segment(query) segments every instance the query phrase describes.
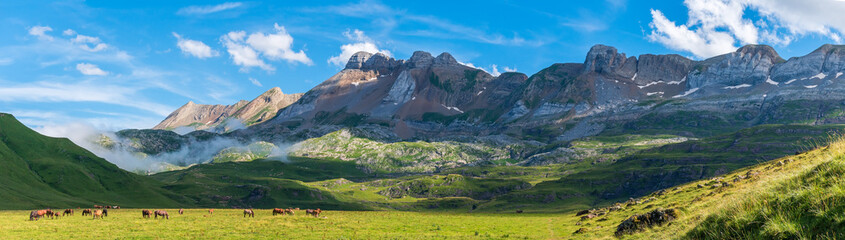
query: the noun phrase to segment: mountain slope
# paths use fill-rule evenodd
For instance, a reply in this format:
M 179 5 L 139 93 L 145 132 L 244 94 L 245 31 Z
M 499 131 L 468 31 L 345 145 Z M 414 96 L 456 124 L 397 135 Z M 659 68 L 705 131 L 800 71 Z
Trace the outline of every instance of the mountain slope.
M 845 142 L 839 136 L 830 144 L 805 153 L 781 158 L 737 170 L 711 178 L 657 191 L 643 197 L 613 204 L 577 215 L 573 212 L 561 222 L 571 234 L 570 238 L 583 239 L 613 239 L 618 225 L 633 215 L 646 213 L 658 209 L 677 209 L 677 217 L 669 224 L 657 225 L 627 234 L 617 235 L 622 239 L 789 239 L 812 238 L 841 238 L 842 210 L 842 179 L 845 174 Z
M 191 101 L 176 110 L 152 129 L 165 129 L 170 130 L 182 127 L 191 127 L 198 130 L 220 127 L 225 131 L 232 130 L 233 126 L 228 126 L 230 119 L 237 119 L 241 123 L 247 126 L 266 121 L 274 117 L 279 109 L 281 109 L 297 101 L 303 94 L 284 94 L 279 87 L 275 87 L 265 92 L 249 102 L 242 100 L 232 105 L 208 105 L 196 104 Z
M 110 163 L 75 145 L 68 139 L 51 138 L 41 135 L 18 122 L 12 115 L 0 113 L 0 183 L 0 196 L 3 200 L 0 204 L 1 209 L 24 209 L 50 207 L 85 207 L 94 204 L 119 205 L 130 207 L 152 206 L 163 207 L 173 207 L 183 205 L 178 202 L 186 200 L 175 194 L 159 188 L 160 183 L 125 171 Z

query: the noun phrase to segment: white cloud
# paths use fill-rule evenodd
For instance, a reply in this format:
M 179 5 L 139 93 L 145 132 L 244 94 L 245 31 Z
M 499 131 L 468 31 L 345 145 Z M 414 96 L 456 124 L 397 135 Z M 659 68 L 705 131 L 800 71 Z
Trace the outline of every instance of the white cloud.
M 340 55 L 330 57 L 327 62 L 339 66 L 344 66 L 353 54 L 363 51 L 375 54 L 376 53 L 381 53 L 391 57 L 391 52 L 387 50 L 379 49 L 374 41 L 365 35 L 363 31 L 357 29 L 353 30 L 348 30 L 342 34 L 348 39 L 355 42 L 342 45 Z
M 29 34 L 33 36 L 37 36 L 39 39 L 48 40 L 52 40 L 53 38 L 45 33 L 53 30 L 51 27 L 47 26 L 34 26 L 29 29 Z
M 242 66 L 241 71 L 247 71 L 251 67 L 258 67 L 266 71 L 273 71 L 276 69 L 264 61 L 264 58 L 271 60 L 285 60 L 292 64 L 297 62 L 309 65 L 313 65 L 311 59 L 307 57 L 303 50 L 296 51 L 292 50 L 293 37 L 287 33 L 284 27 L 274 24 L 275 33 L 267 34 L 259 32 L 251 33 L 248 38 L 245 31 L 234 31 L 220 37 L 220 40 L 226 48 L 232 59 L 234 64 Z
M 491 66 L 492 72 L 489 73 L 494 76 L 498 76 L 502 74 L 498 71 L 498 66 L 496 64 L 492 64 Z
M 182 8 L 177 11 L 177 14 L 184 15 L 203 15 L 227 10 L 237 8 L 243 5 L 241 2 L 227 2 L 225 3 L 216 5 L 198 6 L 190 6 Z
M 181 49 L 184 54 L 189 54 L 201 59 L 213 57 L 219 55 L 217 51 L 212 50 L 209 46 L 202 42 L 181 37 L 178 33 L 172 32 L 173 36 L 177 38 L 177 46 Z
M 251 78 L 248 78 L 250 82 L 256 86 L 260 87 L 264 87 L 263 86 L 257 79 L 253 78 L 249 77 Z
M 817 0 L 796 1 L 786 0 L 687 0 L 683 2 L 688 9 L 688 22 L 680 25 L 670 20 L 660 10 L 651 10 L 653 20 L 650 25 L 652 31 L 648 36 L 649 40 L 660 43 L 672 49 L 689 52 L 700 58 L 705 58 L 733 51 L 740 44 L 750 44 L 763 43 L 779 45 L 787 45 L 796 39 L 811 34 L 815 34 L 826 37 L 836 42 L 841 42 L 841 35 L 845 30 L 845 9 L 845 1 Z
M 101 40 L 97 37 L 93 37 L 80 34 L 77 34 L 76 37 L 71 39 L 71 42 L 76 44 L 82 49 L 91 52 L 98 52 L 106 49 L 109 46 L 106 44 L 101 42 Z
M 310 65 L 314 63 L 306 55 L 303 50 L 296 51 L 292 50 L 293 39 L 291 35 L 287 33 L 284 27 L 277 24 L 274 24 L 275 34 L 266 34 L 259 32 L 250 34 L 246 41 L 251 46 L 262 53 L 262 55 L 272 60 L 286 60 L 290 62 L 298 62 Z
M 77 33 L 73 30 L 71 29 L 67 29 L 61 33 L 66 36 L 71 36 L 76 34 Z
M 81 73 L 85 75 L 89 75 L 104 76 L 108 74 L 108 73 L 99 68 L 98 66 L 93 64 L 87 63 L 80 63 L 76 65 L 76 69 Z
M 516 67 L 512 68 L 506 66 L 502 68 L 504 69 L 503 70 L 506 72 L 516 72 L 518 71 Z
M 648 38 L 652 41 L 658 42 L 672 49 L 690 52 L 698 57 L 704 58 L 726 53 L 736 49 L 734 38 L 728 33 L 702 29 L 692 30 L 688 27 L 683 25 L 678 26 L 673 22 L 669 20 L 658 10 L 651 10 L 653 20 L 651 24 L 652 31 Z
M 134 95 L 137 90 L 128 87 L 100 84 L 90 83 L 86 82 L 73 84 L 67 84 L 52 82 L 36 82 L 16 85 L 5 86 L 0 89 L 0 101 L 7 102 L 96 102 L 126 106 L 151 112 L 162 116 L 166 116 L 175 108 L 144 100 Z

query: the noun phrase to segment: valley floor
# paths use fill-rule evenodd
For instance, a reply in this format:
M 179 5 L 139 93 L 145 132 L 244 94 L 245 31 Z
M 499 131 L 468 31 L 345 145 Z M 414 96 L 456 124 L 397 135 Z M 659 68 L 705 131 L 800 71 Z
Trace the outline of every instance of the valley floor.
M 497 214 L 475 213 L 433 213 L 386 211 L 324 211 L 320 218 L 306 216 L 304 210 L 296 212 L 295 216 L 273 216 L 269 209 L 256 209 L 254 218 L 244 218 L 241 209 L 215 209 L 213 217 L 205 209 L 187 209 L 184 215 L 178 215 L 177 209 L 166 209 L 172 215 L 169 220 L 142 218 L 140 209 L 114 209 L 109 211 L 109 216 L 97 221 L 88 216 L 82 217 L 79 209 L 74 216 L 28 221 L 29 211 L 0 211 L 0 233 L 3 239 L 185 239 L 562 239 L 570 235 L 561 227 L 562 214 Z

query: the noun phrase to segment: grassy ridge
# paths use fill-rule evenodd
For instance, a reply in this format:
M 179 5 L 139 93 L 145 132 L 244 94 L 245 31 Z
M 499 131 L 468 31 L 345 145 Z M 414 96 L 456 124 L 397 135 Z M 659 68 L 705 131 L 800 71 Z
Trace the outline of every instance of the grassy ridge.
M 180 206 L 184 200 L 181 196 L 159 188 L 160 184 L 150 179 L 127 172 L 63 138 L 52 138 L 41 135 L 20 123 L 12 115 L 0 113 L 0 183 L 0 196 L 4 197 L 0 204 L 0 209 L 20 209 L 24 208 L 88 206 L 95 204 L 134 206 Z

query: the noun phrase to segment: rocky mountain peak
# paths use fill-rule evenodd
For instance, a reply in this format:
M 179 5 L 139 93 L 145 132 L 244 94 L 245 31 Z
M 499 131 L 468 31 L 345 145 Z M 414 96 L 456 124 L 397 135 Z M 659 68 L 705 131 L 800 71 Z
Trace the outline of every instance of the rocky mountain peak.
M 454 64 L 458 64 L 457 60 L 450 54 L 447 52 L 443 52 L 434 59 L 434 64 L 450 65 Z
M 434 58 L 430 53 L 422 51 L 415 51 L 412 55 L 408 62 L 409 66 L 409 67 L 416 68 L 422 68 L 430 66 L 434 61 Z
M 748 45 L 738 48 L 736 52 L 742 55 L 758 55 L 764 58 L 772 59 L 772 62 L 780 62 L 784 61 L 775 50 L 775 49 L 770 46 L 766 45 Z
M 368 52 L 362 51 L 361 51 L 352 55 L 348 61 L 345 67 L 347 69 L 358 69 L 362 68 L 363 64 L 371 57 L 373 56 L 373 54 Z
M 611 73 L 623 76 L 629 79 L 636 71 L 636 58 L 632 57 L 628 59 L 624 53 L 619 53 L 616 48 L 599 44 L 592 47 L 588 53 L 584 63 L 584 72 Z

